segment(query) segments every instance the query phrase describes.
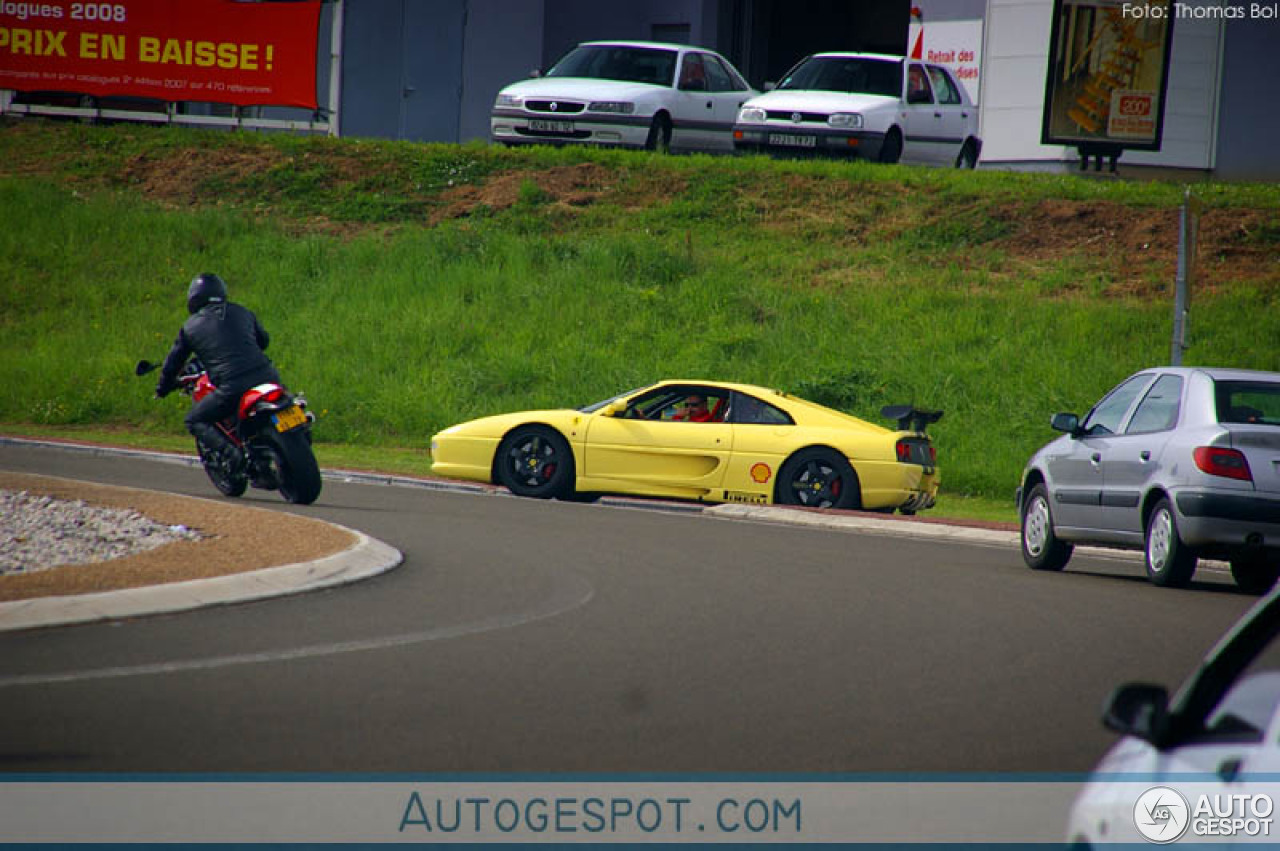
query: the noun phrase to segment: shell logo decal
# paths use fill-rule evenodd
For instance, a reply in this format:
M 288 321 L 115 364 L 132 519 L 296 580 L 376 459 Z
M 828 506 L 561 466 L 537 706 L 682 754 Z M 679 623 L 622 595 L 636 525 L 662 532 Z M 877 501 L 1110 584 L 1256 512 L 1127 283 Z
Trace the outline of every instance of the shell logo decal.
M 750 469 L 750 476 L 753 481 L 759 484 L 763 484 L 768 482 L 772 475 L 772 470 L 766 463 L 756 463 Z

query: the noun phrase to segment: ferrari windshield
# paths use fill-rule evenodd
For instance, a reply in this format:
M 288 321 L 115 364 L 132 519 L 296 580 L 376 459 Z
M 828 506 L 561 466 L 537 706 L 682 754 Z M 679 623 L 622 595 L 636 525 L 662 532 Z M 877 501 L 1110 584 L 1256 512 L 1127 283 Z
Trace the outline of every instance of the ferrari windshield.
M 866 94 L 893 97 L 900 97 L 902 85 L 902 65 L 897 60 L 831 56 L 812 56 L 800 63 L 776 87 L 781 90 L 814 90 Z
M 577 409 L 582 413 L 592 413 L 605 407 L 614 401 L 629 398 L 652 385 L 646 385 L 625 392 L 609 398 Z
M 546 73 L 546 77 L 568 77 L 602 79 L 672 86 L 678 54 L 675 50 L 617 45 L 582 45 L 571 51 Z

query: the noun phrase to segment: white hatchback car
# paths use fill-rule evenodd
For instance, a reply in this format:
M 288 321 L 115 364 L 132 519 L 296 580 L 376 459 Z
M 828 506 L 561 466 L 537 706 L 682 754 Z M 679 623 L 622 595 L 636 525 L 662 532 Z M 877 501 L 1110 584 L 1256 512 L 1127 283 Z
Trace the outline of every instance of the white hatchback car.
M 1103 725 L 1124 735 L 1097 764 L 1070 811 L 1067 840 L 1073 850 L 1118 843 L 1220 843 L 1262 843 L 1274 846 L 1280 839 L 1280 813 L 1276 811 L 1280 788 L 1280 641 L 1280 589 L 1257 602 L 1217 644 L 1172 698 L 1163 686 L 1135 682 L 1117 688 L 1104 709 Z
M 947 68 L 898 56 L 850 53 L 821 53 L 806 58 L 789 71 L 775 89 L 747 102 L 739 113 L 733 132 L 736 151 L 840 155 L 888 163 L 909 162 L 975 168 L 981 153 L 982 142 L 978 135 L 978 110 Z
M 498 143 L 582 143 L 661 150 L 674 149 L 729 152 L 733 150 L 732 128 L 740 106 L 755 94 L 737 70 L 716 52 L 685 45 L 621 41 L 584 43 L 574 48 L 541 77 L 515 83 L 500 90 L 491 113 L 491 140 Z

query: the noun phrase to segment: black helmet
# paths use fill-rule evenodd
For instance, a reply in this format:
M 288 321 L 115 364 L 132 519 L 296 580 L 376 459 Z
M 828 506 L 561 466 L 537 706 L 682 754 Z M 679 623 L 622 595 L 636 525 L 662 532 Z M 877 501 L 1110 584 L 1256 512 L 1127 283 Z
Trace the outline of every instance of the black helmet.
M 190 314 L 194 314 L 209 303 L 224 303 L 227 299 L 227 285 L 218 275 L 210 273 L 203 273 L 192 280 L 187 293 L 187 308 Z

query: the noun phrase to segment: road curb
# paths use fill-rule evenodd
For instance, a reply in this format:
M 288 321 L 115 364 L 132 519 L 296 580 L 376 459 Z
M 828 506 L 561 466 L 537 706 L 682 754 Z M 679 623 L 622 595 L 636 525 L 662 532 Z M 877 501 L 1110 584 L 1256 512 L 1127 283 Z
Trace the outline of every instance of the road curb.
M 401 564 L 404 556 L 398 550 L 365 534 L 337 524 L 319 521 L 352 534 L 357 541 L 345 550 L 318 559 L 210 578 L 104 592 L 56 597 L 46 597 L 0 603 L 0 632 L 185 611 L 217 605 L 246 602 L 294 594 L 351 583 L 382 574 Z
M 704 508 L 705 514 L 726 519 L 773 523 L 785 525 L 864 532 L 873 534 L 949 540 L 971 543 L 1020 546 L 1020 537 L 1017 531 L 987 529 L 910 519 L 894 519 L 887 517 L 872 517 L 859 514 L 812 511 L 766 506 L 735 504 L 724 504 Z

